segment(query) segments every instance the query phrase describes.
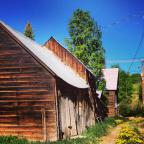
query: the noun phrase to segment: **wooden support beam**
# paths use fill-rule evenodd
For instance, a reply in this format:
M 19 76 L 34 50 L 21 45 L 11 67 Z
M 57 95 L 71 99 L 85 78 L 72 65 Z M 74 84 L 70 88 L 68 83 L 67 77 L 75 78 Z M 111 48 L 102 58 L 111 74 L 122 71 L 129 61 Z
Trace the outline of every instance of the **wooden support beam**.
M 45 108 L 42 108 L 41 110 L 42 114 L 42 118 L 43 132 L 43 140 L 44 142 L 47 141 L 47 132 L 46 119 L 46 112 Z

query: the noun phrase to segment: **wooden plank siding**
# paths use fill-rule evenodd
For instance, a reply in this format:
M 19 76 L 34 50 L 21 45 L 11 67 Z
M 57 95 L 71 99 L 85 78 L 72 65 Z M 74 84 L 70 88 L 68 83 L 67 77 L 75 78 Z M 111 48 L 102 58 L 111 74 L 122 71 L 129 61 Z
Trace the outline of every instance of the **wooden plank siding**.
M 61 79 L 57 79 L 57 83 L 58 99 L 59 118 L 59 127 L 60 131 L 59 134 L 61 139 L 66 138 L 80 134 L 87 128 L 95 123 L 95 119 L 94 115 L 95 111 L 93 105 L 93 100 L 91 96 L 88 92 L 90 90 L 86 89 L 79 89 L 67 84 L 63 81 Z
M 0 25 L 0 135 L 16 135 L 20 136 L 25 137 L 32 140 L 45 140 L 43 139 L 52 140 L 56 140 L 57 138 L 56 112 L 55 97 L 56 97 L 55 88 L 56 85 L 54 76 L 46 69 L 34 58 L 30 54 L 6 31 L 2 25 Z
M 115 107 L 116 100 L 117 94 L 116 96 L 116 91 L 112 90 L 114 91 L 110 90 L 112 91 L 107 91 L 108 103 L 108 116 L 111 117 L 116 116 L 117 112 L 117 109 Z
M 53 52 L 56 56 L 60 58 L 61 61 L 70 67 L 81 77 L 86 80 L 89 85 L 89 88 L 84 89 L 80 89 L 69 85 L 64 82 L 64 81 L 57 79 L 58 102 L 59 116 L 59 120 L 60 138 L 65 138 L 79 134 L 81 134 L 84 130 L 85 129 L 95 123 L 97 117 L 105 118 L 106 114 L 105 106 L 103 103 L 97 96 L 96 92 L 95 77 L 81 62 L 66 49 L 62 46 L 52 37 L 45 43 L 46 47 Z
M 49 41 L 48 39 L 48 41 L 45 44 L 46 47 L 52 51 L 53 51 L 53 53 L 59 57 L 62 62 L 69 66 L 80 76 L 86 80 L 87 80 L 86 70 L 87 70 L 85 66 L 73 55 L 66 49 L 59 44 L 52 36 Z

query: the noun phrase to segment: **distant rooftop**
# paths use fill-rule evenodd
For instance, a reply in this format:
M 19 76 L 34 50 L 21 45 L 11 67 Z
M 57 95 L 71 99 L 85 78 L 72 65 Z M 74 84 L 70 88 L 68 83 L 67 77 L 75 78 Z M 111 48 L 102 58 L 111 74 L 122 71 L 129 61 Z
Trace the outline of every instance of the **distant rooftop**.
M 104 79 L 105 77 L 106 83 L 106 89 L 109 90 L 117 90 L 118 80 L 118 68 L 112 68 L 108 69 L 103 69 Z

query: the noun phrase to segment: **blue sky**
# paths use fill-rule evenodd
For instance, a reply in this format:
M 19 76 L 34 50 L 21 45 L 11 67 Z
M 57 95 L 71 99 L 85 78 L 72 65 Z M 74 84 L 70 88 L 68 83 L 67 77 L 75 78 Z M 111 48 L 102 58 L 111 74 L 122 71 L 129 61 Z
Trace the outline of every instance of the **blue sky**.
M 134 55 L 139 43 L 141 36 L 142 32 L 144 29 L 144 0 L 0 0 L 0 19 L 14 28 L 19 31 L 23 32 L 26 24 L 28 20 L 32 24 L 35 34 L 35 38 L 38 43 L 43 44 L 50 36 L 54 36 L 60 43 L 64 45 L 64 39 L 69 37 L 68 32 L 68 23 L 72 15 L 74 10 L 78 8 L 89 11 L 91 15 L 97 22 L 102 28 L 102 32 L 103 36 L 102 41 L 103 41 L 103 45 L 106 51 L 106 61 L 111 60 L 126 59 L 133 58 Z M 131 69 L 132 73 L 141 71 L 137 68 L 140 66 L 140 63 L 135 63 Z M 139 51 L 137 57 L 144 57 L 144 43 Z M 122 68 L 127 71 L 130 63 L 120 63 Z M 143 13 L 143 14 L 135 15 L 138 13 Z M 110 64 L 107 64 L 107 67 L 110 67 Z

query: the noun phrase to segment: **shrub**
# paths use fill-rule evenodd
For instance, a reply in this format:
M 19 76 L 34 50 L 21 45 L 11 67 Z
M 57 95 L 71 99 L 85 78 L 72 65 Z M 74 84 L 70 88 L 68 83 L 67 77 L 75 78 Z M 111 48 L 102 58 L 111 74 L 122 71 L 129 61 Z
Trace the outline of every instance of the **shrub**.
M 125 126 L 121 128 L 123 129 L 120 131 L 120 134 L 117 140 L 116 139 L 116 144 L 144 144 L 143 138 L 142 137 L 139 132 L 137 128 L 133 127 L 131 127 L 128 125 Z
M 144 122 L 144 119 L 141 117 L 136 117 L 138 118 L 131 119 L 131 123 L 134 124 L 140 124 Z
M 119 108 L 119 112 L 121 115 L 126 117 L 127 116 L 142 116 L 143 118 L 144 114 L 144 105 L 141 103 L 140 102 L 133 106 L 131 105 L 127 102 L 122 102 L 121 104 L 120 102 Z
M 119 108 L 119 113 L 123 116 L 129 116 L 131 112 L 131 110 L 130 105 L 124 102 L 122 103 L 120 103 Z
M 144 105 L 140 103 L 137 104 L 137 106 L 136 104 L 132 110 L 132 114 L 130 115 L 137 116 L 144 116 Z
M 122 123 L 124 121 L 119 119 L 115 121 L 117 125 Z

